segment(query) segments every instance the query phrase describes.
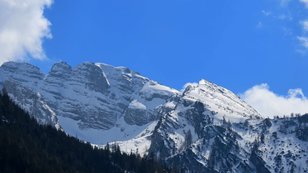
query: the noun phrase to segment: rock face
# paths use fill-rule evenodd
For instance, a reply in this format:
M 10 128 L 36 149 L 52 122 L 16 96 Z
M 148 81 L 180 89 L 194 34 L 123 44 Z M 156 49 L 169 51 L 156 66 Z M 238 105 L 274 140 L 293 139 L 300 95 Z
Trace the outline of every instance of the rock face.
M 160 158 L 162 158 L 172 165 L 181 165 L 184 170 L 195 170 L 191 172 L 254 172 L 255 170 L 252 163 L 247 159 L 250 155 L 237 142 L 243 138 L 232 129 L 232 123 L 244 122 L 249 119 L 256 120 L 260 118 L 258 113 L 253 109 L 228 90 L 203 80 L 196 84 L 191 84 L 187 86 L 182 95 L 172 99 L 162 107 L 163 115 L 160 120 L 157 127 L 153 133 L 152 140 L 152 144 L 149 152 L 158 153 Z M 186 158 L 190 158 L 188 162 Z
M 4 64 L 0 67 L 0 83 L 17 103 L 34 116 L 42 123 L 47 123 L 60 126 L 68 133 L 87 141 L 98 140 L 97 144 L 104 144 L 116 140 L 120 140 L 124 137 L 136 132 L 131 129 L 135 126 L 142 126 L 159 119 L 155 112 L 156 108 L 165 103 L 167 99 L 178 93 L 178 91 L 162 85 L 124 67 L 114 67 L 109 65 L 98 63 L 83 63 L 74 68 L 63 62 L 54 64 L 48 74 L 44 74 L 36 67 L 30 64 L 24 63 L 9 62 Z M 113 138 L 109 139 L 98 138 L 97 133 L 101 136 L 109 130 L 117 134 Z
M 199 84 L 188 85 L 181 96 L 177 96 L 169 100 L 161 109 L 161 117 L 151 137 L 151 146 L 148 152 L 173 165 L 181 165 L 182 169 L 192 172 L 281 172 L 303 172 L 308 171 L 308 158 L 307 154 L 308 148 L 308 142 L 306 137 L 308 133 L 307 115 L 295 118 L 264 119 L 253 109 L 229 91 L 220 87 L 205 81 L 200 81 Z
M 181 92 L 159 84 L 125 67 L 115 67 L 100 63 L 84 63 L 74 68 L 63 62 L 54 64 L 49 73 L 44 74 L 37 67 L 24 63 L 7 62 L 0 67 L 0 86 L 5 88 L 12 99 L 36 118 L 42 124 L 51 124 L 71 135 L 97 145 L 104 145 L 108 143 L 117 143 L 124 152 L 137 152 L 143 156 L 154 157 L 188 172 L 297 172 L 308 172 L 308 130 L 307 115 L 290 118 L 266 119 L 262 117 L 251 107 L 230 91 L 207 81 L 202 80 L 198 83 L 189 83 Z

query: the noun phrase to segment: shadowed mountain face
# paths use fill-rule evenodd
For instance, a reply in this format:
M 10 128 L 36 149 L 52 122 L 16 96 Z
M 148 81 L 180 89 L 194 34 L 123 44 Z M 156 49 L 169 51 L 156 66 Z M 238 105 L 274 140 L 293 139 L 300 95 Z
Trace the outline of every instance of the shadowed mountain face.
M 164 160 L 169 164 L 178 165 L 192 172 L 270 172 L 292 172 L 292 170 L 308 171 L 307 166 L 300 166 L 307 163 L 307 123 L 299 122 L 298 118 L 288 118 L 272 120 L 262 118 L 254 109 L 229 90 L 204 80 L 197 83 L 189 83 L 181 92 L 160 84 L 124 67 L 116 67 L 99 63 L 84 63 L 74 68 L 63 62 L 55 64 L 48 74 L 43 74 L 37 67 L 24 63 L 7 62 L 0 67 L 0 85 L 6 89 L 12 99 L 40 122 L 54 125 L 56 128 L 60 128 L 70 135 L 97 145 L 102 145 L 116 142 L 124 152 L 137 152 L 142 155 L 148 155 Z

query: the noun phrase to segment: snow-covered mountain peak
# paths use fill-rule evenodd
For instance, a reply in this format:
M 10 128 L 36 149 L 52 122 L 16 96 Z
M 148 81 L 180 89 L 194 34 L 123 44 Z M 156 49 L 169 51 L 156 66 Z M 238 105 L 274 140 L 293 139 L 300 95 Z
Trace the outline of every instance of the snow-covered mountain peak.
M 51 68 L 47 76 L 47 78 L 54 78 L 56 80 L 62 80 L 60 79 L 64 80 L 67 79 L 71 76 L 72 72 L 72 67 L 66 63 L 64 62 L 58 62 L 60 63 L 55 63 Z
M 11 62 L 7 62 L 1 65 L 1 73 L 5 76 L 7 75 L 17 80 L 28 80 L 25 78 L 33 78 L 38 80 L 43 78 L 45 75 L 41 72 L 39 68 L 35 66 L 28 63 L 21 63 Z
M 61 61 L 59 62 L 54 64 L 51 68 L 50 72 L 61 71 L 71 71 L 72 69 L 72 67 L 70 65 L 63 61 Z
M 234 121 L 240 121 L 244 120 L 248 118 L 259 118 L 260 114 L 254 109 L 249 105 L 239 98 L 239 97 L 229 90 L 210 82 L 203 79 L 198 82 L 200 83 L 190 83 L 186 84 L 186 87 L 183 92 L 183 98 L 192 101 L 198 101 L 204 104 L 206 108 L 211 111 L 216 112 L 216 117 L 220 119 L 226 118 L 227 120 Z
M 97 66 L 93 63 L 86 62 L 79 65 L 75 68 L 73 70 L 73 76 L 72 80 L 78 83 L 84 83 L 86 87 L 87 88 L 88 88 L 95 91 L 106 94 L 108 91 L 108 89 L 110 86 L 108 79 L 107 79 L 105 74 L 102 69 Z
M 202 79 L 197 83 L 200 85 L 204 85 L 213 86 L 217 86 L 217 85 L 204 79 Z
M 11 69 L 13 71 L 18 69 L 19 70 L 26 71 L 30 71 L 39 72 L 40 70 L 39 68 L 33 65 L 28 63 L 18 62 L 6 62 L 4 63 L 0 66 L 4 69 Z
M 113 66 L 109 64 L 101 63 L 95 63 L 95 65 L 99 67 L 107 74 L 107 73 L 113 75 L 111 74 L 115 75 L 116 74 L 128 77 L 132 77 L 141 78 L 146 81 L 150 81 L 151 80 L 147 78 L 139 74 L 139 73 L 132 70 L 127 67 L 119 66 Z
M 13 83 L 17 83 L 21 85 L 33 88 L 36 88 L 40 86 L 40 81 L 41 81 L 45 78 L 45 74 L 41 72 L 39 68 L 28 63 L 27 63 L 7 62 L 3 64 L 2 64 L 0 68 L 0 80 L 2 77 L 2 81 L 0 83 L 6 83 L 10 82 Z

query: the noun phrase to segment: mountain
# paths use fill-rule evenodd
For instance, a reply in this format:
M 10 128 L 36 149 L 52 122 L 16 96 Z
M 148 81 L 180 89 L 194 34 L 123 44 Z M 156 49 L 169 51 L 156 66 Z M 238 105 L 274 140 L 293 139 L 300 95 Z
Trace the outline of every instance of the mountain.
M 176 90 L 163 86 L 136 73 L 127 68 L 121 67 L 114 67 L 104 64 L 84 63 L 74 68 L 62 62 L 55 64 L 47 75 L 43 74 L 38 68 L 26 63 L 18 63 L 10 62 L 2 65 L 0 69 L 2 84 L 7 90 L 13 100 L 33 115 L 42 123 L 54 124 L 58 128 L 62 128 L 71 135 L 96 144 L 105 144 L 109 142 L 131 138 L 142 130 L 145 125 L 158 119 L 155 108 L 164 103 L 166 99 L 178 93 Z M 114 134 L 109 137 L 105 137 L 110 133 Z
M 34 118 L 30 118 L 28 114 L 13 102 L 9 98 L 6 92 L 0 92 L 0 173 L 21 173 L 25 172 L 38 173 L 98 173 L 123 173 L 132 172 L 139 173 L 150 172 L 165 173 L 174 171 L 161 165 L 157 161 L 145 158 L 141 158 L 134 154 L 121 153 L 117 146 L 107 146 L 103 149 L 99 149 L 90 145 L 73 137 L 67 136 L 63 131 L 57 130 L 53 127 L 49 125 L 40 125 Z
M 42 124 L 50 124 L 70 135 L 89 142 L 97 146 L 103 146 L 109 143 L 115 143 L 120 146 L 121 150 L 128 153 L 134 152 L 147 157 L 152 157 L 191 172 L 308 172 L 308 159 L 307 153 L 308 147 L 307 139 L 308 133 L 308 125 L 304 116 L 290 118 L 268 119 L 261 117 L 259 113 L 229 90 L 202 79 L 199 83 L 188 83 L 182 91 L 178 91 L 151 80 L 125 67 L 114 67 L 110 65 L 99 63 L 84 63 L 74 68 L 63 62 L 56 63 L 46 75 L 35 66 L 25 63 L 7 62 L 0 67 L 0 85 L 6 89 L 12 99 L 20 106 L 27 111 Z

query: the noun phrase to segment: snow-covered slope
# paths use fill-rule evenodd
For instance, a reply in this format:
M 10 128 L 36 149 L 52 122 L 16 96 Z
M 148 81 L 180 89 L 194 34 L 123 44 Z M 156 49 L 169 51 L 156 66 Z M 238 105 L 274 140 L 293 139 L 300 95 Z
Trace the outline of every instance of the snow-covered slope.
M 198 84 L 186 84 L 186 88 L 183 93 L 183 99 L 193 101 L 198 101 L 204 104 L 207 109 L 215 112 L 215 118 L 222 120 L 224 118 L 232 122 L 242 121 L 248 118 L 260 118 L 259 113 L 250 106 L 243 101 L 236 95 L 230 91 L 222 87 L 212 83 L 205 80 L 201 80 Z
M 255 110 L 230 91 L 222 87 L 204 80 L 197 83 L 188 83 L 181 92 L 162 85 L 139 74 L 125 67 L 115 67 L 101 63 L 84 63 L 73 68 L 64 62 L 56 63 L 47 74 L 42 73 L 38 68 L 30 64 L 23 63 L 7 62 L 0 67 L 0 86 L 5 88 L 13 100 L 35 117 L 41 123 L 47 123 L 62 129 L 70 135 L 89 142 L 95 145 L 118 144 L 123 152 L 135 152 L 147 157 L 155 157 L 189 172 L 301 172 L 307 172 L 308 158 L 307 154 L 308 130 L 307 116 L 269 120 L 263 118 Z
M 158 119 L 155 109 L 166 102 L 167 99 L 178 93 L 178 91 L 161 85 L 156 82 L 142 76 L 135 72 L 123 67 L 115 67 L 104 64 L 84 63 L 74 68 L 63 62 L 54 64 L 48 74 L 44 74 L 36 67 L 26 63 L 21 63 L 9 62 L 2 65 L 0 69 L 1 82 L 13 99 L 21 106 L 33 115 L 42 123 L 48 123 L 60 126 L 69 134 L 96 144 L 103 144 L 118 140 L 127 140 L 134 137 L 152 123 Z

